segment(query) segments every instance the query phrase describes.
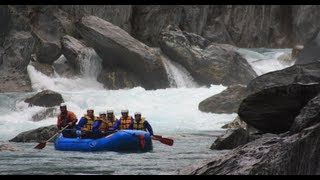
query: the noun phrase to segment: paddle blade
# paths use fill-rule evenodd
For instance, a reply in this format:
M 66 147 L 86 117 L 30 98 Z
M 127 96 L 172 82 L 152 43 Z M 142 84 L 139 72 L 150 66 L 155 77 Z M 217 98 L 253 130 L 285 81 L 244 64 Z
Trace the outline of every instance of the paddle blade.
M 154 138 L 155 136 L 155 140 L 157 140 L 164 144 L 171 146 L 172 146 L 174 142 L 173 139 L 165 138 L 161 137 L 163 136 L 157 135 L 153 135 Z
M 46 142 L 42 142 L 40 143 L 36 146 L 33 148 L 38 149 L 42 149 L 46 146 Z
M 174 141 L 173 140 L 168 138 L 162 138 L 164 137 L 160 138 L 159 137 L 159 141 L 164 144 L 171 146 L 173 145 Z

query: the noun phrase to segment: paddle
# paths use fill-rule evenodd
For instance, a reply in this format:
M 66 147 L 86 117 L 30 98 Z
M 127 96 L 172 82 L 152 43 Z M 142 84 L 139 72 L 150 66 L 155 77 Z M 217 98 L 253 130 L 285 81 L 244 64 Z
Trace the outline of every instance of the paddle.
M 157 140 L 164 144 L 171 146 L 172 146 L 174 142 L 173 139 L 165 138 L 164 138 L 161 136 L 157 135 L 153 135 L 154 138 L 151 139 Z
M 50 138 L 46 141 L 45 142 L 41 142 L 36 146 L 33 148 L 38 149 L 43 149 L 46 145 L 46 143 L 50 141 L 52 139 L 60 133 L 58 132 L 55 134 Z M 61 131 L 62 131 L 68 127 L 68 125 L 64 127 Z

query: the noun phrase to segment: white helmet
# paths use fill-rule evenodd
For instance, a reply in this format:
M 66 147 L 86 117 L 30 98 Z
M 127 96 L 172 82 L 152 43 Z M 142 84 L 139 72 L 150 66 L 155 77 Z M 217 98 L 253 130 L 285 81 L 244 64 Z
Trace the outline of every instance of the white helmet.
M 92 108 L 87 108 L 87 111 L 94 111 L 94 109 Z
M 135 112 L 134 115 L 141 115 L 141 112 Z
M 112 110 L 107 110 L 108 115 L 109 114 L 113 114 L 115 112 Z
M 120 113 L 128 113 L 128 109 L 124 109 L 120 111 L 122 112 Z
M 66 104 L 65 103 L 61 103 L 60 106 L 61 107 L 66 107 Z
M 99 115 L 106 115 L 105 111 L 101 111 L 100 113 L 99 111 Z

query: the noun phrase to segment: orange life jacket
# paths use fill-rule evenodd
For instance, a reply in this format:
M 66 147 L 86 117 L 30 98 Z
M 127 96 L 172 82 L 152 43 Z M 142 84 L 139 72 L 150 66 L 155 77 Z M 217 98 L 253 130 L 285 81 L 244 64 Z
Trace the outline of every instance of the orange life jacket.
M 132 117 L 130 116 L 127 117 L 127 119 L 124 119 L 123 116 L 121 116 L 120 121 L 120 129 L 127 129 L 129 126 L 132 120 Z
M 115 123 L 115 117 L 114 114 L 112 120 L 108 120 L 110 119 L 103 120 L 101 119 L 102 121 L 100 125 L 99 130 L 103 133 L 105 133 L 108 128 L 112 127 Z
M 137 120 L 134 120 L 133 129 L 147 131 L 146 127 L 144 125 L 145 121 L 145 117 L 142 117 L 140 121 L 138 123 Z
M 87 120 L 87 122 L 88 123 L 84 124 L 83 128 L 86 128 L 90 131 L 92 131 L 92 128 L 94 121 L 100 119 L 98 117 L 94 116 L 94 119 L 90 118 L 86 113 L 84 116 Z
M 69 122 L 73 122 L 72 121 L 77 119 L 75 114 L 73 112 L 69 111 L 68 110 L 66 114 L 61 114 L 61 112 L 58 116 L 58 126 L 63 127 L 65 127 Z M 73 127 L 68 127 L 71 128 Z

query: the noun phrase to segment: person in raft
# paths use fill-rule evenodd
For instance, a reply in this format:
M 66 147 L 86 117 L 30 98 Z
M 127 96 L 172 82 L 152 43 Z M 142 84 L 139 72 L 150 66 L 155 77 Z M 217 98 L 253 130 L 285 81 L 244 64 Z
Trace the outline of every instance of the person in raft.
M 122 110 L 121 109 L 121 113 L 122 115 L 119 120 L 116 121 L 114 125 L 110 128 L 108 129 L 111 131 L 119 130 L 124 129 L 128 129 L 128 128 L 130 124 L 133 120 L 133 117 L 128 115 L 129 113 L 130 112 L 126 109 Z
M 105 112 L 100 112 L 99 115 L 100 119 L 95 120 L 93 125 L 93 129 L 94 137 L 96 138 L 100 138 L 104 136 L 106 136 L 112 133 L 112 131 L 109 131 L 109 127 L 110 128 L 116 123 L 117 119 L 115 118 L 113 110 L 107 110 L 107 116 Z
M 152 127 L 147 120 L 145 120 L 146 118 L 145 117 L 141 117 L 141 112 L 135 112 L 134 117 L 135 117 L 133 121 L 130 124 L 128 128 L 129 129 L 141 130 L 149 132 L 151 136 L 151 137 L 155 138 L 153 136 L 153 134 L 154 136 Z
M 78 137 L 79 135 L 82 138 L 94 138 L 93 129 L 92 130 L 94 121 L 99 119 L 100 118 L 94 115 L 94 110 L 92 108 L 88 108 L 87 110 L 87 114 L 83 114 L 85 115 L 80 119 L 76 129 L 78 130 L 76 132 Z
M 60 106 L 60 113 L 57 118 L 57 126 L 60 134 L 62 132 L 63 136 L 66 137 L 76 137 L 76 125 L 77 119 L 76 115 L 72 112 L 67 110 L 67 107 L 65 103 L 61 103 Z M 62 131 L 61 131 L 62 128 L 66 128 Z M 67 126 L 69 127 L 66 127 Z

